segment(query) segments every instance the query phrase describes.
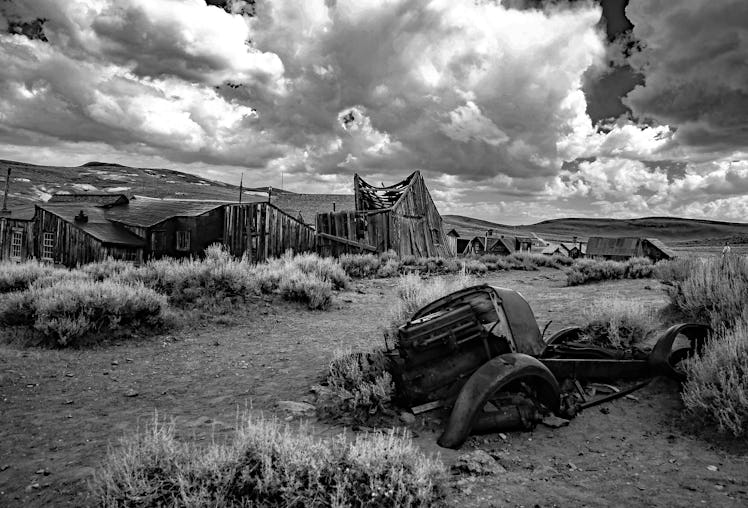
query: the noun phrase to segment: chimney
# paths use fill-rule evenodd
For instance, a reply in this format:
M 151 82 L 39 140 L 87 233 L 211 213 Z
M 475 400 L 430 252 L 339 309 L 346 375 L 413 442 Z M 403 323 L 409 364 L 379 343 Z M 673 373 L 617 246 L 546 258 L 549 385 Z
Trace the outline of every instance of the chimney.
M 83 210 L 80 210 L 79 214 L 77 214 L 74 218 L 75 222 L 78 223 L 87 223 L 88 221 L 88 217 L 84 212 Z
M 7 170 L 6 182 L 5 186 L 2 209 L 0 211 L 0 215 L 7 216 L 11 215 L 11 211 L 7 209 L 7 200 L 9 188 L 11 172 L 11 167 L 8 167 Z

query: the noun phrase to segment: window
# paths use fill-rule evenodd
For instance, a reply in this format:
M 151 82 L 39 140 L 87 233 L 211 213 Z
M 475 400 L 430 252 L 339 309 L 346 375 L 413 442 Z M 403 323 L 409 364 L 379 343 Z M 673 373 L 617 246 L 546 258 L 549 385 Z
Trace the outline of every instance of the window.
M 166 250 L 166 232 L 161 230 L 156 230 L 151 233 L 151 250 L 155 252 L 160 252 Z
M 176 249 L 179 251 L 190 251 L 190 231 L 177 231 L 176 238 Z
M 47 261 L 54 261 L 54 253 L 55 235 L 54 233 L 44 232 L 42 240 L 42 247 L 41 256 L 42 260 Z
M 19 229 L 14 229 L 12 232 L 10 248 L 10 257 L 13 259 L 20 259 L 22 255 L 23 234 L 23 230 Z

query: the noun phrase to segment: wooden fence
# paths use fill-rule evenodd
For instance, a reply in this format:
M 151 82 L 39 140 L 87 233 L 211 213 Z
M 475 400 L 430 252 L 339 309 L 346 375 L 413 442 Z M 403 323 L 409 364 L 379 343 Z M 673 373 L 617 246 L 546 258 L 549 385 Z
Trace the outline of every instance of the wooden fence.
M 234 256 L 246 255 L 252 262 L 260 262 L 272 257 L 281 256 L 286 250 L 290 249 L 297 253 L 313 251 L 315 247 L 315 233 L 312 228 L 271 204 L 266 202 L 227 205 L 225 209 L 223 242 Z

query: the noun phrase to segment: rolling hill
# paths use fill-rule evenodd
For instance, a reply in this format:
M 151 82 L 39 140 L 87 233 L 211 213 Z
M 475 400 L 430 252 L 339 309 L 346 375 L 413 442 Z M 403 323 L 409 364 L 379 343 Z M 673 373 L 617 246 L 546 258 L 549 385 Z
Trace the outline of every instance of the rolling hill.
M 9 208 L 24 206 L 49 199 L 53 193 L 118 193 L 164 198 L 233 201 L 240 199 L 238 186 L 168 169 L 130 167 L 106 162 L 91 162 L 75 167 L 37 165 L 0 159 L 0 186 L 3 190 L 7 168 L 12 170 L 8 199 Z M 496 234 L 531 236 L 535 234 L 549 241 L 569 241 L 575 236 L 582 240 L 590 236 L 633 236 L 656 237 L 671 245 L 720 245 L 727 240 L 733 244 L 748 243 L 748 224 L 667 217 L 654 217 L 634 219 L 570 218 L 548 220 L 529 225 L 511 226 L 463 216 L 444 215 L 446 230 L 454 228 L 464 237 L 484 234 L 488 228 Z M 307 223 L 314 223 L 316 213 L 337 210 L 354 209 L 353 196 L 349 194 L 299 194 L 273 188 L 273 203 L 295 216 L 300 214 Z M 267 199 L 267 187 L 244 188 L 242 201 L 262 201 Z

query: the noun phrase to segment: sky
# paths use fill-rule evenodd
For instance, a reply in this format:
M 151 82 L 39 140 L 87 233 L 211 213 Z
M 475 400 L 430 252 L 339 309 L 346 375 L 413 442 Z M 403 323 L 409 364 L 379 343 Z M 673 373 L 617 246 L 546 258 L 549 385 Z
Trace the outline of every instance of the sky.
M 554 218 L 674 216 L 748 222 L 748 3 L 744 0 L 587 0 L 255 0 L 0 0 L 0 158 L 40 164 L 75 166 L 91 161 L 174 169 L 236 184 L 243 175 L 245 185 L 283 187 L 296 192 L 351 193 L 354 173 L 375 184 L 395 182 L 420 169 L 442 214 L 461 214 L 508 224 L 526 224 Z

